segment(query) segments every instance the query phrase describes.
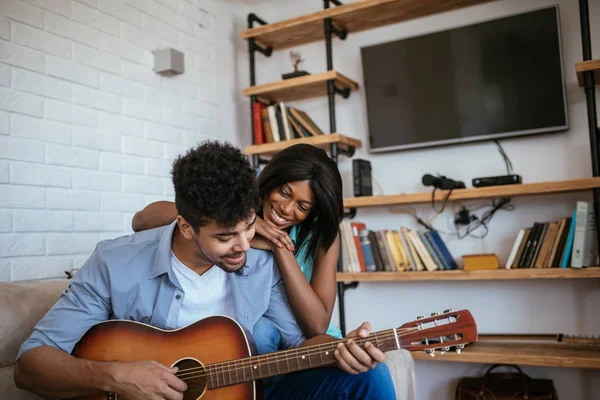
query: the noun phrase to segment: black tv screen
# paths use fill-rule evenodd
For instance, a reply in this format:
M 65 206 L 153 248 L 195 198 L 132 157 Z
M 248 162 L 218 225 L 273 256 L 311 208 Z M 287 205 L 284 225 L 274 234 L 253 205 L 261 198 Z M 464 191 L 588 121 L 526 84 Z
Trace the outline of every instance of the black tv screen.
M 555 6 L 473 25 L 402 40 L 361 48 L 366 98 L 370 151 L 377 152 L 434 146 L 567 130 L 568 126 L 561 51 L 558 7 Z

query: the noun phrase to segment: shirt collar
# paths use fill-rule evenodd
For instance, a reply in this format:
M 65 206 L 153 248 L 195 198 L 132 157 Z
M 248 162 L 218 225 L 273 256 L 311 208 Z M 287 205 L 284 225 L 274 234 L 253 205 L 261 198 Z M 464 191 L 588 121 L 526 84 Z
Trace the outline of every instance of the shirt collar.
M 157 250 L 153 265 L 151 269 L 149 278 L 153 279 L 165 273 L 169 274 L 172 269 L 171 266 L 171 252 L 172 238 L 177 222 L 175 221 L 163 229 L 161 233 Z

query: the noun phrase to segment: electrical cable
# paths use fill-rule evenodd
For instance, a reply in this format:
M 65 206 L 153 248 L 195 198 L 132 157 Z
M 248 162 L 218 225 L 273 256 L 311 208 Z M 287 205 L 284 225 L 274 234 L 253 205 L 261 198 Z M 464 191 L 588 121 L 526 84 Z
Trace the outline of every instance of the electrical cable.
M 372 176 L 372 180 L 376 185 L 380 193 L 380 195 L 384 195 L 384 191 L 380 183 Z
M 435 194 L 437 190 L 436 186 L 432 191 L 431 204 L 432 208 L 438 213 L 439 213 L 443 212 L 448 202 L 450 196 L 453 190 L 453 189 L 448 190 L 441 209 L 437 210 L 435 206 Z
M 499 142 L 498 140 L 494 140 L 494 142 L 497 146 L 500 153 L 506 165 L 507 171 L 507 175 L 511 175 L 513 171 L 513 167 L 512 163 L 510 159 Z
M 468 237 L 476 238 L 480 239 L 486 237 L 489 232 L 488 226 L 496 212 L 500 210 L 509 211 L 513 211 L 516 207 L 510 203 L 511 199 L 509 198 L 501 198 L 499 201 L 493 200 L 491 208 L 483 213 L 481 218 L 471 214 L 471 221 L 466 225 L 466 229 L 462 234 L 458 225 L 455 220 L 455 225 L 457 233 L 457 238 L 462 239 Z M 473 232 L 482 227 L 485 230 L 483 234 L 479 235 L 473 235 Z

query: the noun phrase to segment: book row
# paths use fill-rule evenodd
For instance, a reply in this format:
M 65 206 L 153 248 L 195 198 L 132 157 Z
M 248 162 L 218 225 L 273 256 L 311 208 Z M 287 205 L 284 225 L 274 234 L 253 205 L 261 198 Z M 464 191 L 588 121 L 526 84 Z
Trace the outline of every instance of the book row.
M 520 229 L 518 233 L 507 262 L 506 268 L 578 268 L 598 265 L 598 254 L 595 216 L 593 210 L 592 203 L 579 201 L 571 216 L 562 218 L 558 221 L 542 222 L 536 222 L 530 227 Z
M 457 265 L 444 242 L 436 231 L 420 232 L 403 227 L 398 230 L 386 230 L 372 231 L 367 229 L 365 224 L 360 222 L 352 222 L 346 219 L 341 222 L 340 230 L 345 261 L 343 272 L 366 272 L 385 271 L 389 272 L 402 271 L 419 271 L 450 270 L 457 269 Z
M 253 104 L 253 119 L 255 144 L 260 144 L 284 141 L 298 138 L 302 138 L 323 135 L 324 133 L 304 111 L 295 108 L 289 107 L 283 102 L 273 104 L 268 106 L 258 102 Z

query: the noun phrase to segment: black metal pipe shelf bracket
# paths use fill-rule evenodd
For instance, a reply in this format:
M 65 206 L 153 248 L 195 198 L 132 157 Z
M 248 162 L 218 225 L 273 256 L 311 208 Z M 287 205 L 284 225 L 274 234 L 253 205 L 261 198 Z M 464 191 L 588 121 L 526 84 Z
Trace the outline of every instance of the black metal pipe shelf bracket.
M 330 3 L 331 3 L 337 6 L 341 6 L 344 4 L 339 0 L 324 0 L 324 8 L 329 8 Z
M 348 32 L 347 29 L 338 29 L 332 22 L 331 27 L 332 34 L 334 34 L 341 40 L 345 40 L 347 37 Z
M 272 47 L 264 48 L 256 44 L 255 38 L 248 38 L 248 46 L 250 70 L 250 86 L 255 86 L 256 82 L 255 71 L 255 52 L 259 52 L 265 56 L 270 57 L 272 53 Z M 253 24 L 256 22 L 262 25 L 267 25 L 267 22 L 263 20 L 253 13 L 247 15 L 247 23 L 249 29 L 253 28 Z M 257 96 L 253 94 L 250 98 L 250 116 L 252 116 L 254 111 L 254 104 L 258 102 Z M 252 160 L 253 167 L 258 168 L 262 162 L 260 157 L 257 155 L 253 155 Z M 254 126 L 253 122 L 251 125 L 252 140 L 252 144 L 256 144 Z
M 346 99 L 350 94 L 350 89 L 340 89 L 335 86 L 334 80 L 327 80 L 327 91 L 329 115 L 330 133 L 336 133 L 335 97 L 336 93 L 340 94 Z M 331 18 L 324 18 L 324 27 L 326 50 L 327 71 L 333 71 L 332 42 L 332 38 L 333 34 L 338 35 L 342 40 L 346 38 L 347 32 L 341 31 L 333 26 Z M 341 332 L 344 337 L 346 333 L 345 308 L 345 299 L 344 294 L 347 289 L 356 288 L 359 283 L 353 282 L 345 285 L 342 281 L 337 283 L 338 304 L 340 327 Z M 331 159 L 337 164 L 339 154 L 353 155 L 355 150 L 352 146 L 346 150 L 340 148 L 337 143 L 332 143 L 330 146 Z M 337 265 L 337 272 L 343 272 L 342 245 L 340 240 L 339 246 L 340 250 Z M 343 4 L 337 0 L 324 0 L 324 9 L 330 8 L 330 3 L 339 6 Z M 357 210 L 350 210 L 354 217 Z
M 270 57 L 272 54 L 272 47 L 264 48 L 259 45 L 255 43 L 255 39 L 250 39 L 252 42 L 253 47 L 254 51 L 255 51 L 259 52 L 267 57 Z
M 346 29 L 339 29 L 335 26 L 332 23 L 330 18 L 325 19 L 326 23 L 330 25 L 331 34 L 332 33 L 339 37 L 341 40 L 345 40 L 347 36 L 348 32 Z M 341 6 L 344 4 L 340 2 L 342 1 L 336 0 L 324 0 L 324 8 L 326 9 L 330 8 L 330 3 L 331 3 L 337 6 Z
M 266 56 L 266 57 L 270 57 L 272 53 L 272 47 L 265 48 L 257 44 L 255 38 L 248 39 L 250 48 L 249 51 L 252 52 L 257 51 Z M 253 23 L 256 22 L 262 25 L 267 25 L 268 23 L 260 18 L 254 13 L 249 13 L 247 19 L 248 27 L 249 29 L 253 28 Z
M 600 130 L 598 123 L 596 111 L 595 84 L 594 71 L 588 71 L 583 73 L 587 110 L 592 169 L 592 173 L 594 177 L 600 176 L 599 144 Z M 583 61 L 587 61 L 592 60 L 592 52 L 590 28 L 588 0 L 579 0 L 580 25 L 581 29 L 582 45 Z M 596 220 L 600 217 L 600 189 L 596 188 L 593 191 L 593 204 Z M 596 229 L 598 245 L 600 246 L 600 224 L 596 224 Z
M 351 92 L 350 88 L 345 88 L 341 89 L 334 85 L 334 93 L 340 94 L 345 99 L 349 97 Z
M 354 155 L 355 151 L 355 147 L 354 146 L 350 146 L 347 148 L 339 148 L 338 146 L 338 151 L 339 153 L 348 157 L 352 157 Z

